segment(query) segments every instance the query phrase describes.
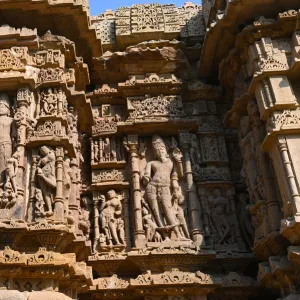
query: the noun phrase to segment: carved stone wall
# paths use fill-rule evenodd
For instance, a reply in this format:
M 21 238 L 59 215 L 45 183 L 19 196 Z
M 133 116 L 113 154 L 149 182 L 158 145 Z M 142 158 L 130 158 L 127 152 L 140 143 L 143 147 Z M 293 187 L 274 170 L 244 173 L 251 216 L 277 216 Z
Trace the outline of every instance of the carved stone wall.
M 188 2 L 180 7 L 170 4 L 139 4 L 106 11 L 98 16 L 90 17 L 88 1 L 38 1 L 0 1 L 1 20 L 0 35 L 0 299 L 110 300 L 115 299 L 138 300 L 299 299 L 300 198 L 299 147 L 300 118 L 299 55 L 300 51 L 299 0 L 241 1 L 203 0 L 202 6 Z

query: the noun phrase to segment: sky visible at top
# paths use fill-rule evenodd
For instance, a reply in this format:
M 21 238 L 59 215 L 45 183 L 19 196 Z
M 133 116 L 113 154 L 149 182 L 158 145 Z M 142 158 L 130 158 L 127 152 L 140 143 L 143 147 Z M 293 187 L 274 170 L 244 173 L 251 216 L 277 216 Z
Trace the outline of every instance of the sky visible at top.
M 119 7 L 124 6 L 130 6 L 134 4 L 147 4 L 151 3 L 170 4 L 176 4 L 176 6 L 181 6 L 186 2 L 190 1 L 200 5 L 201 1 L 181 0 L 89 0 L 91 12 L 91 15 L 94 16 L 98 15 L 103 12 L 107 9 L 111 9 L 115 10 Z

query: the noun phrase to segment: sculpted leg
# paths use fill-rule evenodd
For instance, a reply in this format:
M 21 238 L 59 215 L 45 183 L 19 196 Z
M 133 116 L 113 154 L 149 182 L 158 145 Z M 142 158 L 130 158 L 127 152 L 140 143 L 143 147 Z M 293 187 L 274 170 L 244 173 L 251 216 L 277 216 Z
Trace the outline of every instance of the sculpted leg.
M 47 208 L 48 209 L 47 213 L 50 215 L 54 214 L 53 213 L 52 206 L 51 196 L 45 194 L 44 197 Z
M 163 227 L 163 224 L 160 217 L 159 213 L 159 209 L 157 199 L 157 191 L 156 187 L 155 187 L 148 185 L 146 192 L 147 194 L 148 201 L 154 217 L 157 223 L 158 227 Z
M 161 197 L 161 206 L 163 210 L 165 218 L 167 222 L 167 225 L 175 226 L 174 229 L 173 229 L 177 237 L 178 238 L 182 238 L 182 236 L 179 229 L 179 225 L 176 219 L 175 214 L 173 209 L 171 200 L 171 196 L 169 188 L 165 188 L 162 190 Z
M 110 231 L 113 239 L 119 246 L 120 242 L 117 234 L 115 223 L 114 222 L 110 222 L 109 225 Z

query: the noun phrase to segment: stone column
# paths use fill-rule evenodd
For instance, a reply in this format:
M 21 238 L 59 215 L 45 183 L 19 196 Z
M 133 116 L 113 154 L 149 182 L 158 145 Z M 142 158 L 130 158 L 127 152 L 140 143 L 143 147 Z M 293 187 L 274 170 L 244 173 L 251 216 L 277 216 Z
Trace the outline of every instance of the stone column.
M 122 191 L 124 216 L 124 225 L 126 241 L 126 245 L 127 251 L 130 251 L 131 245 L 130 225 L 129 208 L 129 192 L 127 189 Z
M 134 215 L 133 213 L 134 225 L 134 238 L 136 247 L 141 248 L 146 245 L 146 241 L 145 232 L 143 228 L 142 217 L 141 191 L 140 180 L 139 155 L 138 157 L 138 135 L 128 135 L 127 140 L 127 145 L 130 156 L 131 170 L 131 180 L 133 199 L 133 207 Z
M 264 152 L 268 153 L 272 159 L 281 196 L 283 205 L 284 220 L 281 220 L 281 234 L 293 242 L 300 242 L 300 236 L 297 229 L 300 225 L 300 195 L 299 190 L 300 174 L 299 169 L 300 163 L 299 158 L 300 132 L 299 128 L 300 118 L 299 105 L 295 96 L 291 83 L 286 75 L 279 74 L 277 75 L 268 75 L 264 80 L 257 83 L 255 87 L 255 92 L 260 118 L 266 123 L 266 134 L 261 147 Z M 271 228 L 276 230 L 276 219 L 280 218 L 280 212 L 276 214 L 276 207 L 274 201 L 269 201 L 267 205 Z M 287 58 L 283 52 L 280 56 L 283 60 Z M 264 163 L 261 167 L 262 172 L 266 172 Z M 270 194 L 275 190 L 270 185 Z M 289 65 L 285 64 L 287 74 Z
M 100 237 L 99 220 L 99 196 L 98 198 L 99 193 L 98 192 L 94 192 L 93 195 L 93 201 L 94 219 L 94 236 L 93 251 L 96 252 L 96 247 Z
M 34 211 L 35 209 L 35 191 L 36 187 L 35 183 L 36 175 L 36 171 L 38 160 L 38 159 L 37 148 L 33 149 L 32 158 L 31 174 L 30 179 L 30 197 L 29 201 L 28 206 L 27 218 L 28 222 L 33 222 L 35 219 Z
M 64 221 L 64 209 L 63 188 L 63 163 L 64 151 L 63 147 L 56 147 L 56 193 L 54 203 L 54 213 L 55 221 Z
M 93 138 L 90 138 L 90 143 L 91 149 L 90 147 L 91 151 L 91 164 L 94 164 L 94 143 Z
M 32 94 L 28 87 L 19 89 L 18 88 L 16 100 L 17 110 L 14 116 L 16 122 L 17 128 L 17 135 L 16 146 L 15 148 L 19 155 L 19 161 L 17 175 L 16 179 L 17 183 L 18 202 L 15 208 L 22 205 L 25 210 L 26 204 L 24 201 L 24 174 L 26 162 L 25 155 L 26 135 L 28 112 L 28 106 L 32 98 Z M 18 208 L 14 214 L 14 218 L 22 218 L 22 212 L 17 213 Z
M 79 214 L 78 209 L 79 208 L 77 196 L 78 186 L 77 178 L 78 166 L 77 159 L 75 158 L 74 157 L 71 161 L 70 166 L 72 170 L 71 187 L 70 195 L 69 200 L 69 204 L 68 206 L 73 216 L 75 221 L 76 231 L 78 231 L 78 218 Z M 65 216 L 68 217 L 68 215 Z
M 59 94 L 57 108 L 57 115 L 60 116 L 63 114 L 63 104 L 65 103 L 63 103 L 65 99 L 64 100 L 65 95 L 62 90 L 62 88 L 59 88 Z
M 283 162 L 287 180 L 288 180 L 290 191 L 292 199 L 292 202 L 290 203 L 293 215 L 300 216 L 300 198 L 299 189 L 297 183 L 291 160 L 290 159 L 287 144 L 286 138 L 283 136 L 279 136 L 278 139 L 278 145 L 280 152 L 281 157 Z
M 193 179 L 192 170 L 192 166 L 189 151 L 191 144 L 191 137 L 189 133 L 180 133 L 180 144 L 183 150 L 184 162 L 184 169 L 185 177 L 187 185 L 188 199 L 188 208 L 190 219 L 190 223 L 192 234 L 193 240 L 197 247 L 204 245 L 203 228 L 203 223 L 202 225 L 200 206 L 198 202 L 197 192 L 196 190 L 196 186 Z

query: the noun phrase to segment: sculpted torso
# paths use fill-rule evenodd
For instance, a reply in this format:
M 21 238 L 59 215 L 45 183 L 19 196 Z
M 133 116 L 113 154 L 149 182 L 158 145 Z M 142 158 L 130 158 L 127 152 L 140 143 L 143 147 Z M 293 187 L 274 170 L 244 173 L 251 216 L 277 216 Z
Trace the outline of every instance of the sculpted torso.
M 153 177 L 152 178 L 152 182 L 159 184 L 170 185 L 170 175 L 173 169 L 173 162 L 169 158 L 165 160 L 167 161 L 161 162 L 163 161 L 153 161 L 149 163 L 153 173 L 154 173 Z
M 13 119 L 7 116 L 1 116 L 0 121 L 0 142 L 3 143 L 11 143 L 11 129 L 13 121 Z
M 119 209 L 119 208 L 121 205 L 120 200 L 116 198 L 115 199 L 109 200 L 106 203 L 105 201 L 104 207 L 101 213 L 103 215 L 114 217 L 115 210 Z

